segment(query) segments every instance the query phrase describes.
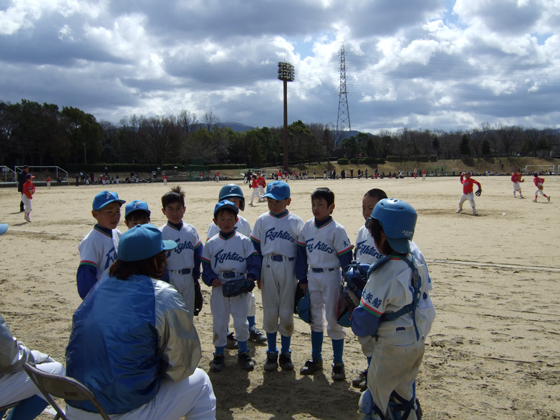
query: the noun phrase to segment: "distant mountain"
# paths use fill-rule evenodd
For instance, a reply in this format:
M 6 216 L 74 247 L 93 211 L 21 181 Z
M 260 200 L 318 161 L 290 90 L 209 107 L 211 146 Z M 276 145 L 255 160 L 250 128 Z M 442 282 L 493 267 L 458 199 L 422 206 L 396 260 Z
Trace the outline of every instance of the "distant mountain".
M 249 126 L 242 124 L 234 122 L 220 122 L 220 125 L 225 127 L 230 128 L 235 132 L 244 132 L 248 130 L 252 130 L 254 127 Z

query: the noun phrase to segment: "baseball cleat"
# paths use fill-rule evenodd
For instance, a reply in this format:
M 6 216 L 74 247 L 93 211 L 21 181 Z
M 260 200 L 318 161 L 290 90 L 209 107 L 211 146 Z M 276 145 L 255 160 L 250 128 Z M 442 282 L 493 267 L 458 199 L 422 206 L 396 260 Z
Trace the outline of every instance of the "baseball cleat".
M 547 199 L 549 203 L 550 201 L 550 196 L 547 196 Z
M 263 344 L 267 342 L 267 338 L 266 337 L 263 333 L 256 328 L 255 328 L 251 330 L 250 331 L 250 335 L 249 340 L 258 344 Z
M 532 201 L 536 203 L 537 201 L 537 199 L 535 199 Z
M 243 351 L 245 352 L 238 353 L 238 364 L 245 370 L 252 371 L 254 368 L 254 361 L 251 359 L 249 351 Z
M 227 342 L 225 347 L 229 349 L 238 349 L 238 344 L 233 332 L 231 332 L 231 333 L 227 335 Z
M 214 354 L 214 358 L 210 364 L 210 366 L 211 370 L 216 371 L 222 371 L 225 364 L 225 356 L 222 354 Z
M 278 353 L 276 352 L 269 352 L 271 351 L 267 352 L 267 360 L 264 365 L 265 372 L 266 371 L 276 371 L 278 367 L 278 361 L 277 363 L 278 357 Z
M 279 360 L 280 366 L 282 370 L 290 371 L 294 369 L 294 365 L 291 358 L 291 354 L 289 352 L 280 354 Z
M 360 372 L 359 376 L 353 379 L 352 380 L 352 386 L 355 388 L 362 388 L 365 383 L 366 383 L 367 379 L 367 369 Z
M 457 213 L 461 213 L 462 211 L 462 209 L 459 209 L 455 212 Z
M 334 381 L 342 381 L 346 379 L 345 374 L 344 364 L 339 362 L 337 363 L 333 363 L 332 374 L 331 376 Z
M 321 360 L 313 358 L 308 360 L 307 360 L 304 365 L 300 370 L 300 374 L 305 375 L 310 375 L 316 372 L 317 371 L 322 370 L 323 366 L 322 364 L 322 360 Z

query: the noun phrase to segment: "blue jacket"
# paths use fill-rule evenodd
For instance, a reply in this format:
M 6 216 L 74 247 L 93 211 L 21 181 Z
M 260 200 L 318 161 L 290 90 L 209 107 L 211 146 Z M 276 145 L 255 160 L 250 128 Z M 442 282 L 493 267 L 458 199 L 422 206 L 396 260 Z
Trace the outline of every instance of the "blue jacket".
M 176 382 L 192 375 L 201 357 L 201 349 L 198 335 L 180 294 L 169 284 L 140 275 L 133 275 L 124 281 L 107 275 L 95 285 L 73 316 L 72 331 L 66 353 L 67 375 L 85 384 L 93 393 L 108 414 L 120 414 L 129 412 L 151 401 L 158 392 L 162 377 Z M 85 411 L 96 412 L 92 403 L 67 400 L 67 404 Z

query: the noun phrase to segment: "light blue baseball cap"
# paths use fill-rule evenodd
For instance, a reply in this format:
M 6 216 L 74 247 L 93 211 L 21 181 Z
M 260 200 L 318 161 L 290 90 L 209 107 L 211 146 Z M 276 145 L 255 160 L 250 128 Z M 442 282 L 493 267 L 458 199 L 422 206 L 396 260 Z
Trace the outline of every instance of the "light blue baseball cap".
M 127 201 L 123 200 L 120 200 L 117 193 L 108 191 L 106 190 L 96 195 L 93 202 L 93 210 L 96 211 L 113 202 L 117 202 L 122 205 Z
M 215 219 L 217 213 L 221 210 L 225 209 L 226 208 L 230 209 L 235 212 L 236 216 L 237 214 L 238 216 L 239 210 L 236 205 L 232 202 L 228 200 L 220 200 L 216 205 L 214 209 L 214 217 Z
M 262 197 L 270 198 L 279 201 L 290 198 L 290 188 L 286 182 L 280 181 L 273 181 L 267 185 L 267 193 Z
M 125 218 L 131 213 L 135 211 L 142 211 L 147 212 L 149 216 L 151 215 L 151 211 L 150 211 L 146 202 L 138 200 L 134 200 L 132 201 L 126 205 L 125 210 Z
M 8 224 L 0 224 L 0 235 L 4 234 L 8 229 Z
M 176 241 L 168 240 L 163 240 L 161 231 L 152 224 L 145 224 L 143 225 L 136 225 L 124 233 L 120 238 L 118 246 L 118 259 L 125 262 L 130 262 L 143 260 L 154 256 L 164 251 L 168 251 L 174 249 L 177 245 Z

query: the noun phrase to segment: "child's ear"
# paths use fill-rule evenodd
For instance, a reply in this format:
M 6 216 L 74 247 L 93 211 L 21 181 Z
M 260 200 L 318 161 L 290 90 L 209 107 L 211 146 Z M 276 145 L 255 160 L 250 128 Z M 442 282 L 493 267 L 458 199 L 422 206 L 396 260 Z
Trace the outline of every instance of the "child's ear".
M 92 210 L 92 216 L 97 219 L 97 214 L 99 213 L 95 210 Z
M 335 207 L 335 203 L 333 203 L 330 207 L 329 205 L 330 209 L 330 213 L 332 213 L 334 211 Z
M 287 206 L 289 206 L 291 203 L 291 198 L 287 198 L 286 205 Z
M 215 225 L 217 225 L 217 222 L 215 218 L 212 219 Z
M 165 215 L 165 208 L 162 208 L 161 210 L 164 215 Z

